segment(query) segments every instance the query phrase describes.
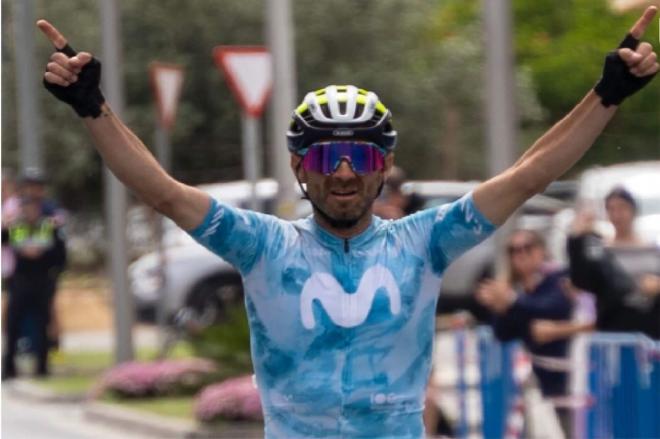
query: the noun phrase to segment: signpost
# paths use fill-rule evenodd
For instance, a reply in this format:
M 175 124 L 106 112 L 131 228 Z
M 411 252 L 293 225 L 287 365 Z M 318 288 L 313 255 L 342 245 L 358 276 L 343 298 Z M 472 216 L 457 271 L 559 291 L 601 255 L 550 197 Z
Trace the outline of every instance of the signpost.
M 244 178 L 251 182 L 251 192 L 250 208 L 254 210 L 258 209 L 256 186 L 260 173 L 260 154 L 257 148 L 259 137 L 259 121 L 271 92 L 272 84 L 272 78 L 271 55 L 265 47 L 257 46 L 216 46 L 213 52 L 214 59 L 218 67 L 224 74 L 231 90 L 242 109 L 242 138 Z
M 171 169 L 171 160 L 170 131 L 174 123 L 184 77 L 183 68 L 178 65 L 152 62 L 149 67 L 150 81 L 155 98 L 157 114 L 155 126 L 155 134 L 156 156 L 163 167 L 168 173 Z M 158 248 L 160 277 L 160 298 L 156 310 L 156 317 L 162 339 L 160 344 L 165 348 L 165 326 L 166 322 L 164 293 L 167 285 L 167 260 L 163 242 L 164 234 L 164 219 L 158 215 L 154 221 L 155 236 Z

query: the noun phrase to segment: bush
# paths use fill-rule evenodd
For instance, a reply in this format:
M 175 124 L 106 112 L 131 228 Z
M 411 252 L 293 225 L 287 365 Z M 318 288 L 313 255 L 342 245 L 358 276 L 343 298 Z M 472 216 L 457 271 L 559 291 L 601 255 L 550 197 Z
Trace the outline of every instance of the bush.
M 97 396 L 107 391 L 111 392 L 121 397 L 137 397 L 195 393 L 211 379 L 217 368 L 214 362 L 204 359 L 194 358 L 192 359 L 168 360 L 149 362 L 127 362 L 114 367 L 107 371 L 102 378 L 99 386 L 94 393 Z
M 261 403 L 258 391 L 253 383 L 252 374 L 228 379 L 220 383 L 208 386 L 201 391 L 197 397 L 194 406 L 195 417 L 202 422 L 211 422 L 222 419 L 227 420 L 246 420 L 257 421 L 263 419 Z
M 234 375 L 251 371 L 250 344 L 250 333 L 246 313 L 242 304 L 236 304 L 226 309 L 226 319 L 221 322 L 203 329 L 191 335 L 189 340 L 194 353 L 198 357 L 207 358 L 232 371 Z

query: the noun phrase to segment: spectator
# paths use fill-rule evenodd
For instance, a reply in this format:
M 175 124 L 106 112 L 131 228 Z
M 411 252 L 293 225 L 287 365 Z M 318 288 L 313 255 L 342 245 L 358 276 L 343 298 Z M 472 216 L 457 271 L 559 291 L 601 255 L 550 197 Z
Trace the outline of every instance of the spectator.
M 3 170 L 2 175 L 2 226 L 7 227 L 17 219 L 20 211 L 20 200 L 18 195 L 17 186 L 12 170 Z M 13 252 L 10 246 L 2 244 L 2 273 L 3 285 L 5 285 L 7 280 L 11 277 L 15 266 L 15 261 Z
M 66 217 L 64 210 L 59 207 L 55 200 L 48 197 L 48 192 L 47 179 L 44 173 L 37 168 L 27 168 L 21 177 L 19 191 L 21 197 L 31 198 L 37 200 L 41 205 L 43 215 L 51 218 L 60 226 L 64 225 Z
M 631 193 L 622 187 L 617 187 L 606 196 L 605 201 L 607 215 L 615 230 L 615 236 L 607 242 L 594 231 L 594 215 L 586 211 L 578 212 L 568 242 L 571 281 L 578 287 L 591 292 L 596 296 L 597 329 L 604 331 L 624 331 L 641 332 L 655 339 L 660 339 L 660 249 L 642 241 L 634 232 L 634 221 L 637 211 L 637 203 Z M 623 250 L 629 253 L 647 253 L 647 257 L 656 260 L 655 268 L 645 267 L 640 264 L 629 264 L 625 267 L 617 257 L 617 253 Z
M 3 241 L 11 245 L 16 257 L 16 267 L 8 285 L 7 328 L 7 346 L 3 356 L 2 379 L 15 377 L 17 373 L 15 359 L 20 332 L 26 319 L 32 318 L 35 326 L 35 351 L 37 363 L 36 375 L 41 376 L 48 376 L 48 341 L 47 332 L 50 319 L 56 279 L 65 266 L 66 254 L 64 242 L 59 229 L 53 220 L 43 214 L 41 201 L 33 198 L 21 198 L 21 217 L 3 231 Z
M 486 279 L 477 288 L 477 299 L 493 313 L 492 323 L 496 337 L 503 341 L 521 339 L 532 358 L 532 370 L 537 379 L 542 395 L 548 399 L 557 399 L 566 396 L 568 391 L 568 369 L 567 364 L 569 332 L 557 336 L 543 337 L 546 333 L 543 322 L 552 321 L 566 323 L 572 318 L 573 302 L 567 282 L 567 272 L 549 264 L 546 260 L 545 244 L 541 236 L 535 232 L 528 230 L 517 230 L 510 236 L 507 248 L 510 267 L 509 279 L 503 280 Z M 565 409 L 554 406 L 565 434 L 569 434 L 569 412 Z
M 398 219 L 415 212 L 423 208 L 424 201 L 420 196 L 415 193 L 407 194 L 402 191 L 402 187 L 406 180 L 406 174 L 400 167 L 393 166 L 384 184 L 384 190 L 382 195 L 374 204 L 374 214 L 386 219 Z

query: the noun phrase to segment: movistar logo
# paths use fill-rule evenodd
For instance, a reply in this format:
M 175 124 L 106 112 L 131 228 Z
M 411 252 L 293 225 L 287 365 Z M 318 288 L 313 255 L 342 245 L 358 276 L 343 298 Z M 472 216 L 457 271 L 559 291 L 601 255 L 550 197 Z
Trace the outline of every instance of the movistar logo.
M 316 324 L 312 308 L 313 301 L 317 299 L 330 318 L 336 325 L 344 327 L 354 327 L 364 323 L 371 309 L 376 291 L 383 288 L 388 295 L 390 312 L 395 315 L 400 312 L 401 304 L 400 291 L 392 273 L 386 268 L 381 265 L 377 265 L 366 270 L 360 281 L 357 291 L 352 294 L 348 294 L 334 277 L 328 273 L 314 273 L 306 282 L 301 293 L 300 306 L 302 322 L 305 328 L 310 329 L 314 328 Z

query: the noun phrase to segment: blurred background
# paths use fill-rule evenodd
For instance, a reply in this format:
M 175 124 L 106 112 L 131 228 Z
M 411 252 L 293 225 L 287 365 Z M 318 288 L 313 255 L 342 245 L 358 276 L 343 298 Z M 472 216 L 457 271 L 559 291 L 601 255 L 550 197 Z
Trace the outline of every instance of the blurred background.
M 393 124 L 400 134 L 396 160 L 410 181 L 404 190 L 420 194 L 427 206 L 455 199 L 494 173 L 488 148 L 487 85 L 487 39 L 483 1 L 471 0 L 334 0 L 325 2 L 291 1 L 292 72 L 294 105 L 309 91 L 331 84 L 353 84 L 376 92 L 394 115 Z M 192 2 L 129 0 L 118 2 L 123 109 L 122 118 L 150 148 L 155 142 L 156 103 L 150 83 L 149 64 L 154 61 L 178 64 L 185 72 L 176 119 L 170 132 L 172 176 L 186 183 L 198 186 L 239 206 L 247 206 L 250 195 L 244 182 L 221 185 L 243 179 L 241 112 L 211 54 L 216 45 L 270 45 L 265 0 L 196 0 Z M 65 341 L 65 347 L 112 350 L 112 295 L 105 266 L 107 246 L 102 164 L 81 124 L 70 108 L 55 101 L 41 86 L 41 74 L 53 47 L 36 29 L 23 29 L 20 12 L 27 2 L 2 0 L 2 174 L 21 176 L 29 166 L 21 159 L 21 124 L 17 88 L 17 51 L 22 50 L 21 32 L 34 32 L 34 71 L 28 72 L 36 93 L 38 136 L 36 140 L 49 195 L 64 213 L 69 261 L 56 302 L 63 334 L 80 334 Z M 228 364 L 221 377 L 249 371 L 248 332 L 240 306 L 242 290 L 237 274 L 221 260 L 213 259 L 167 222 L 160 229 L 153 213 L 129 197 L 127 236 L 130 287 L 139 321 L 136 344 L 147 346 L 151 359 L 176 351 L 181 339 L 194 340 L 192 354 Z M 514 59 L 512 99 L 515 107 L 513 157 L 517 157 L 537 138 L 576 104 L 598 81 L 605 54 L 615 48 L 646 5 L 654 1 L 598 0 L 512 0 L 510 33 Z M 631 185 L 642 190 L 650 240 L 658 240 L 660 133 L 660 85 L 657 81 L 627 101 L 587 155 L 544 197 L 525 206 L 523 223 L 547 234 L 554 260 L 565 261 L 564 242 L 576 195 L 597 204 L 612 187 L 641 172 L 656 176 Z M 30 1 L 33 18 L 45 18 L 55 25 L 78 51 L 102 53 L 101 3 L 86 0 Z M 274 105 L 268 104 L 263 117 L 259 174 L 269 179 L 259 183 L 257 192 L 263 211 L 276 212 L 277 175 L 275 154 L 288 154 L 285 149 L 275 150 L 273 129 Z M 467 259 L 446 286 L 449 295 L 466 295 L 486 261 L 495 258 L 493 249 Z M 450 411 L 450 424 L 464 426 L 459 436 L 466 437 L 477 420 Z M 108 355 L 89 375 L 95 379 L 115 361 Z M 459 376 L 450 372 L 438 380 L 455 391 Z M 659 32 L 657 19 L 647 31 L 647 39 L 655 43 Z M 160 323 L 170 328 L 165 336 L 154 328 L 161 312 Z M 612 172 L 593 170 L 615 165 Z M 296 215 L 308 213 L 297 205 Z M 85 390 L 93 380 L 83 380 Z

